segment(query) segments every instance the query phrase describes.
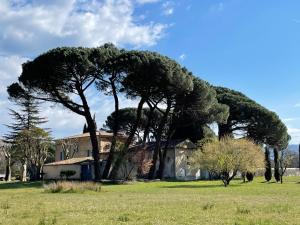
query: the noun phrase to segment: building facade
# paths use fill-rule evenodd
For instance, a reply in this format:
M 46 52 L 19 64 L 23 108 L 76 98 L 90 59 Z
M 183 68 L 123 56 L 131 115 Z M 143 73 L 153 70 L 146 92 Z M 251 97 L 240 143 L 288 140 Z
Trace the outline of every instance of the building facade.
M 92 153 L 92 145 L 91 145 L 89 133 L 84 133 L 84 134 L 72 136 L 56 140 L 55 162 L 46 164 L 43 170 L 44 179 L 61 179 L 61 171 L 75 171 L 75 174 L 69 178 L 71 179 L 84 180 L 92 180 L 94 177 L 94 171 Z M 190 158 L 196 149 L 196 145 L 189 140 L 173 140 L 168 145 L 165 161 L 165 167 L 163 177 L 167 179 L 188 180 L 195 180 L 205 178 L 206 174 L 197 169 L 192 168 L 190 164 Z M 118 179 L 126 179 L 147 178 L 149 170 L 152 164 L 152 159 L 154 151 L 155 141 L 144 145 L 139 145 L 131 146 L 128 153 L 124 159 L 119 171 Z M 96 133 L 99 138 L 100 160 L 101 174 L 103 170 L 111 147 L 112 134 L 106 132 L 100 131 Z M 124 142 L 127 137 L 120 135 L 117 140 L 120 142 Z M 156 171 L 159 167 L 159 163 L 157 163 Z

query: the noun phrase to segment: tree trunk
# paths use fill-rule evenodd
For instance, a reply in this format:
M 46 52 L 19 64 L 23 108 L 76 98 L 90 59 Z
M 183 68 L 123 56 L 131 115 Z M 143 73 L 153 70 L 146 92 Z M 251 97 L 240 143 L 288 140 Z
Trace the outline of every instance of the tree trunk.
M 167 140 L 165 145 L 163 149 L 163 155 L 162 160 L 160 160 L 159 170 L 158 173 L 158 177 L 159 179 L 163 179 L 164 171 L 166 160 L 167 152 L 169 148 L 170 141 L 175 132 L 175 128 L 174 130 L 172 126 L 169 128 Z
M 113 80 L 111 80 L 111 83 L 112 89 L 115 105 L 115 117 L 114 121 L 113 134 L 111 146 L 110 150 L 109 155 L 106 162 L 105 169 L 104 169 L 102 177 L 105 179 L 109 177 L 109 173 L 111 168 L 112 163 L 114 159 L 115 148 L 116 148 L 117 137 L 119 129 L 119 102 L 116 88 L 113 82 Z
M 150 106 L 152 105 L 148 104 L 150 110 L 149 113 L 147 120 L 147 122 L 144 132 L 142 143 L 145 144 L 147 140 L 148 134 L 149 136 L 150 126 L 152 121 L 154 110 L 156 108 L 152 107 Z
M 92 153 L 94 161 L 94 169 L 95 181 L 99 181 L 101 178 L 99 160 L 100 162 L 100 153 L 99 144 L 100 140 L 101 142 L 101 136 L 99 135 L 99 143 L 97 136 L 96 125 L 92 117 L 87 101 L 81 88 L 77 87 L 78 93 L 82 101 L 84 110 L 85 117 L 89 130 L 90 138 L 92 146 Z
M 157 137 L 154 151 L 153 156 L 152 165 L 149 172 L 149 179 L 153 179 L 155 178 L 156 166 L 158 157 L 161 152 L 161 141 L 163 133 L 164 128 L 168 118 L 169 113 L 171 109 L 171 103 L 169 102 L 167 106 L 167 108 L 162 119 L 161 120 L 158 129 Z M 160 157 L 161 159 L 162 162 L 162 157 Z
M 5 181 L 9 181 L 7 182 L 11 181 L 11 157 L 5 157 L 6 163 L 5 177 Z
M 120 151 L 114 164 L 111 172 L 109 176 L 112 179 L 116 178 L 120 167 L 124 158 L 127 153 L 129 147 L 132 142 L 133 142 L 134 136 L 138 127 L 140 123 L 142 112 L 143 106 L 145 102 L 145 100 L 143 97 L 139 102 L 137 110 L 137 115 L 135 123 L 133 126 L 131 131 L 121 151 Z
M 225 187 L 227 187 L 230 183 L 233 178 L 237 175 L 237 171 L 233 171 L 233 173 L 231 177 L 230 174 L 228 172 L 224 172 L 221 176 L 222 176 L 222 180 L 224 184 Z
M 21 172 L 20 181 L 25 182 L 27 181 L 27 161 L 25 161 L 22 165 Z

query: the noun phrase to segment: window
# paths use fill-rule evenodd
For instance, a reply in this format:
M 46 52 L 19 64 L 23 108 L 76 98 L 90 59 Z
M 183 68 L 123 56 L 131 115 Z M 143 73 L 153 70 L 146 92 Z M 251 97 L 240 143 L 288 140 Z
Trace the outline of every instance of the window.
M 103 146 L 103 151 L 109 151 L 110 149 L 110 144 L 105 144 L 104 148 Z
M 90 157 L 91 155 L 91 151 L 89 150 L 87 150 L 87 157 Z

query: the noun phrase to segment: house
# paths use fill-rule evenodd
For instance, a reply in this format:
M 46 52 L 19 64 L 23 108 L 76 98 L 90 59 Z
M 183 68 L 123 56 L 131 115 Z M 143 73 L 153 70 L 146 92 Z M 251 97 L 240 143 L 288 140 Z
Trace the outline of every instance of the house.
M 71 170 L 76 172 L 76 174 L 70 178 L 74 179 L 87 180 L 91 180 L 94 174 L 93 169 L 92 146 L 89 133 L 85 133 L 77 135 L 71 136 L 55 140 L 55 162 L 51 163 L 45 164 L 43 170 L 43 179 L 60 179 L 61 171 L 66 171 Z M 101 163 L 105 162 L 109 154 L 113 134 L 103 131 L 99 131 L 95 134 L 97 134 L 100 153 L 100 159 Z M 120 134 L 117 138 L 118 141 L 125 142 L 126 136 Z
M 55 162 L 46 164 L 43 169 L 44 179 L 60 179 L 61 171 L 75 171 L 75 175 L 72 176 L 71 179 L 85 180 L 90 180 L 94 178 L 93 159 L 91 153 L 92 147 L 90 140 L 89 133 L 84 133 L 84 134 L 68 137 L 56 140 Z M 183 180 L 194 180 L 207 177 L 207 173 L 203 173 L 198 169 L 193 169 L 190 164 L 190 157 L 196 149 L 196 145 L 189 140 L 171 140 L 168 145 L 164 173 L 164 178 Z M 125 178 L 146 178 L 152 163 L 153 151 L 154 153 L 155 141 L 144 145 L 135 145 L 130 147 L 129 152 L 120 168 L 118 176 L 120 179 Z M 113 134 L 102 131 L 96 132 L 99 137 L 100 160 L 101 174 L 103 170 L 110 150 L 112 135 Z M 117 141 L 124 142 L 126 137 L 120 134 Z M 165 146 L 164 142 L 161 146 Z M 159 166 L 157 165 L 157 171 Z

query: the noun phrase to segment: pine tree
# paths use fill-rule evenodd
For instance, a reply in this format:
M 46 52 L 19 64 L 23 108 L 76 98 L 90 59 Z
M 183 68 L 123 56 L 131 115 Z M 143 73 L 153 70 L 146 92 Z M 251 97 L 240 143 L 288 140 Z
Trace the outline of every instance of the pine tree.
M 265 172 L 264 177 L 265 175 L 265 180 L 269 182 L 272 178 L 272 171 L 271 162 L 270 155 L 270 151 L 268 147 L 266 147 L 265 150 Z
M 32 151 L 36 150 L 31 147 L 32 137 L 29 132 L 38 127 L 38 126 L 47 122 L 45 118 L 40 116 L 39 106 L 39 102 L 31 97 L 29 92 L 25 94 L 20 98 L 16 98 L 10 97 L 10 100 L 14 102 L 19 109 L 17 112 L 17 110 L 9 109 L 13 122 L 7 126 L 10 130 L 8 134 L 4 136 L 5 141 L 15 146 L 16 149 L 14 157 L 15 158 L 22 163 L 21 181 L 26 181 L 27 173 L 27 167 L 29 163 L 29 171 L 35 171 L 34 167 L 37 167 L 32 163 L 30 163 L 30 159 L 33 155 L 37 155 Z M 22 139 L 28 143 L 21 145 L 16 142 L 16 141 L 21 133 L 25 131 L 28 134 L 27 139 Z M 30 174 L 31 177 L 37 177 L 37 175 Z M 24 146 L 26 146 L 26 151 L 24 147 Z

